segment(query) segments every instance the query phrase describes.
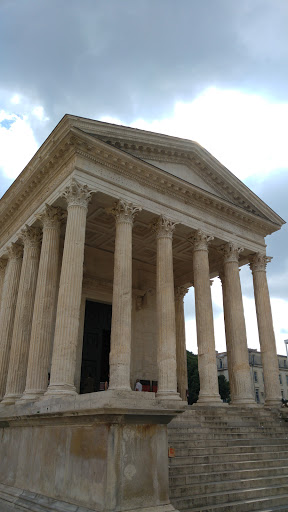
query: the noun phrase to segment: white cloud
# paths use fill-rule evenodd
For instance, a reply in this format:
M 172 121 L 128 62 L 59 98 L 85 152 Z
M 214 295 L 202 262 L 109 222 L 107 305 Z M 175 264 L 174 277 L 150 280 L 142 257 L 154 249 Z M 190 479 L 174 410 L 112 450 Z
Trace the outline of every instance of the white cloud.
M 10 114 L 2 110 L 0 113 L 0 143 L 1 147 L 0 158 L 0 167 L 7 178 L 16 178 L 18 175 L 29 161 L 38 148 L 32 129 L 26 117 L 22 118 L 14 114 Z
M 189 139 L 196 141 L 208 150 L 237 176 L 242 180 L 252 175 L 262 176 L 278 168 L 288 167 L 287 132 L 288 104 L 273 103 L 262 97 L 245 93 L 235 90 L 220 90 L 212 87 L 206 90 L 191 103 L 179 102 L 175 104 L 174 115 L 170 118 L 148 122 L 142 119 L 135 120 L 130 126 Z M 121 124 L 120 120 L 108 117 L 104 119 L 117 124 Z
M 19 94 L 15 94 L 11 99 L 12 100 L 10 100 L 12 104 L 19 104 L 20 102 L 20 98 Z

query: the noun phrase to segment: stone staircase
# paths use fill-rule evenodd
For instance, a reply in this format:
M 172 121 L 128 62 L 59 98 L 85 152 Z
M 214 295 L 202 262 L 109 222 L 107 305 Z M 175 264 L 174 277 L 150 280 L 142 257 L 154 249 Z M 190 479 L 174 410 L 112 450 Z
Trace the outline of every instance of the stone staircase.
M 206 512 L 243 512 L 256 511 L 260 512 L 284 511 L 288 512 L 288 424 L 280 418 L 279 412 L 267 410 L 260 406 L 255 408 L 223 407 L 209 408 L 190 406 L 184 413 L 173 420 L 168 427 L 169 446 L 175 448 L 175 457 L 169 459 L 170 499 L 175 508 L 181 511 Z

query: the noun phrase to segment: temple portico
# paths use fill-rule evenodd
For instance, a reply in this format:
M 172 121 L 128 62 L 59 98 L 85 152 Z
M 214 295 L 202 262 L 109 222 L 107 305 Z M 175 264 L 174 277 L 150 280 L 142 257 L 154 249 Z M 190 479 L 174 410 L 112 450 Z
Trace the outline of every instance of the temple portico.
M 251 265 L 263 365 L 267 405 L 277 406 L 281 399 L 276 348 L 265 266 L 270 260 L 265 251 L 265 236 L 280 228 L 283 220 L 196 143 L 117 126 L 65 116 L 51 139 L 47 139 L 40 153 L 24 171 L 21 183 L 16 181 L 0 203 L 0 333 L 0 417 L 12 426 L 5 430 L 9 449 L 13 450 L 14 437 L 13 422 L 28 429 L 35 424 L 46 431 L 48 445 L 54 422 L 59 430 L 59 445 L 73 468 L 72 454 L 84 460 L 92 429 L 96 432 L 95 458 L 101 445 L 104 451 L 100 458 L 108 471 L 123 471 L 123 486 L 135 501 L 132 507 L 124 491 L 121 497 L 111 494 L 99 471 L 97 475 L 100 497 L 85 497 L 85 482 L 79 476 L 79 492 L 71 497 L 65 483 L 57 494 L 68 501 L 102 510 L 126 510 L 141 507 L 129 483 L 142 463 L 140 454 L 136 466 L 127 466 L 123 454 L 127 435 L 146 450 L 148 446 L 144 426 L 149 430 L 149 447 L 155 444 L 156 476 L 160 483 L 145 505 L 172 510 L 167 494 L 167 475 L 161 476 L 161 461 L 167 442 L 166 424 L 186 407 L 187 371 L 184 308 L 183 299 L 189 288 L 194 286 L 200 390 L 197 406 L 220 407 L 224 405 L 219 396 L 210 280 L 219 276 L 222 282 L 225 329 L 232 404 L 244 407 L 256 406 L 251 386 L 245 323 L 239 270 L 244 265 Z M 13 484 L 54 497 L 53 484 L 47 492 L 43 483 L 32 485 L 23 477 L 21 483 L 16 474 Z M 63 433 L 72 426 L 79 437 L 67 448 Z M 137 393 L 134 389 L 136 379 L 140 379 L 147 393 Z M 14 451 L 11 475 L 19 462 Z M 156 450 L 164 450 L 159 460 Z M 147 475 L 147 490 L 151 482 Z

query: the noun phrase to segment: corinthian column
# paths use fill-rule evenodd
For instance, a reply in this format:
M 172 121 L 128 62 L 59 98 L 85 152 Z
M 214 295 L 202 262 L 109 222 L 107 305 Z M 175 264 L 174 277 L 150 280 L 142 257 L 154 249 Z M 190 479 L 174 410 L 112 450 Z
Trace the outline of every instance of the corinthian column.
M 5 396 L 2 403 L 11 404 L 21 396 L 25 388 L 31 329 L 33 310 L 39 263 L 41 238 L 41 229 L 26 226 L 19 235 L 24 244 L 24 252 L 15 315 L 10 357 Z
M 174 294 L 173 260 L 172 243 L 173 233 L 176 224 L 162 215 L 153 222 L 152 228 L 156 232 L 157 244 L 157 282 L 156 286 L 157 316 L 157 328 L 158 338 L 157 353 L 158 375 L 158 387 L 157 396 L 162 399 L 180 399 L 177 389 L 176 343 L 175 305 Z
M 0 309 L 1 307 L 1 303 L 2 291 L 4 282 L 5 272 L 7 264 L 7 260 L 5 260 L 1 258 L 0 261 Z
M 231 350 L 231 340 L 232 338 L 231 333 L 231 329 L 229 323 L 229 316 L 227 308 L 227 301 L 230 301 L 226 291 L 225 282 L 224 269 L 219 274 L 219 278 L 221 282 L 222 286 L 223 307 L 224 315 L 224 321 L 226 341 L 227 358 L 227 362 L 229 379 L 229 384 L 231 401 L 233 402 L 234 396 L 234 391 L 233 370 Z
M 278 405 L 281 401 L 281 394 L 279 378 L 279 370 L 274 331 L 268 286 L 266 274 L 266 265 L 272 258 L 258 252 L 253 258 L 250 267 L 252 271 L 257 318 L 261 351 L 261 356 L 263 367 L 265 394 L 265 405 L 269 406 Z
M 68 214 L 60 279 L 52 360 L 50 384 L 47 391 L 47 395 L 76 394 L 76 389 L 74 384 L 80 311 L 83 275 L 84 248 L 85 242 L 86 219 L 88 207 L 92 192 L 86 185 L 82 185 L 73 179 L 70 184 L 65 190 L 62 196 L 67 202 L 67 208 Z
M 203 405 L 223 405 L 219 394 L 216 357 L 214 333 L 212 302 L 211 296 L 208 251 L 208 244 L 214 237 L 206 235 L 199 229 L 189 240 L 193 245 L 193 264 L 194 280 L 195 302 L 197 336 L 198 354 L 198 367 L 200 382 L 200 387 L 199 398 L 196 404 Z
M 23 247 L 13 243 L 8 249 L 8 261 L 3 284 L 0 317 L 0 328 L 1 332 L 0 339 L 0 400 L 2 399 L 5 393 L 8 369 L 9 360 L 12 337 L 16 304 L 20 277 L 22 263 Z
M 188 380 L 187 373 L 187 360 L 186 347 L 185 328 L 184 305 L 184 297 L 188 291 L 188 289 L 182 286 L 176 288 L 175 293 L 175 309 L 176 331 L 176 350 L 177 372 L 177 380 L 179 393 L 182 400 L 186 401 L 187 399 Z
M 253 396 L 249 363 L 245 321 L 239 272 L 239 253 L 244 250 L 231 243 L 228 243 L 220 249 L 224 255 L 224 260 L 225 298 L 224 302 L 225 314 L 225 321 L 229 330 L 227 346 L 229 346 L 230 362 L 229 366 L 232 380 L 232 389 L 233 393 L 232 400 L 232 405 L 255 405 L 255 401 Z
M 116 223 L 116 232 L 114 258 L 114 273 L 113 288 L 112 311 L 110 365 L 109 389 L 122 390 L 131 390 L 130 379 L 131 343 L 131 325 L 132 303 L 132 231 L 134 215 L 142 209 L 120 199 L 111 210 L 110 208 L 108 212 L 114 215 Z
M 57 288 L 59 253 L 60 227 L 63 214 L 62 209 L 46 205 L 43 213 L 37 216 L 43 226 L 43 235 L 38 277 L 35 298 L 35 303 L 33 317 L 26 383 L 26 389 L 21 399 L 32 400 L 45 393 L 48 384 L 48 375 L 50 364 L 52 347 L 57 294 Z

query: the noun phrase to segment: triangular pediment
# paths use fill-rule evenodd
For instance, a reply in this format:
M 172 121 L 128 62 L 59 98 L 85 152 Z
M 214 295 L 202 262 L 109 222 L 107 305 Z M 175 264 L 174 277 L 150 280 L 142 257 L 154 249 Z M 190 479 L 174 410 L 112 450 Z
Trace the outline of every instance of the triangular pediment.
M 71 125 L 78 129 L 124 153 L 132 155 L 138 159 L 161 170 L 185 183 L 190 184 L 239 208 L 276 225 L 277 229 L 286 222 L 214 157 L 200 145 L 196 142 L 119 125 L 110 124 L 72 116 L 65 116 Z

